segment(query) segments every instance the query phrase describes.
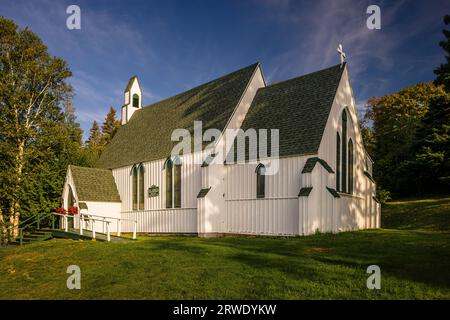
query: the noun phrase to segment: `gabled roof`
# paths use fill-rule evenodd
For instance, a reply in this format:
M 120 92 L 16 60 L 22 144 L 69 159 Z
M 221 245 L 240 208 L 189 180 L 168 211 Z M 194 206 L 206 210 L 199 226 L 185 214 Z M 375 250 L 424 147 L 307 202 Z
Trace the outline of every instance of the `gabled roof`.
M 298 197 L 308 197 L 311 191 L 312 191 L 312 187 L 305 187 L 301 188 L 299 192 Z
M 135 78 L 136 80 L 137 78 L 137 76 L 135 75 L 130 78 L 128 83 L 124 91 L 125 92 L 130 91 L 133 83 Z
M 244 131 L 252 128 L 256 130 L 261 129 L 279 129 L 279 157 L 299 155 L 317 154 L 329 115 L 345 66 L 344 66 L 338 65 L 292 79 L 280 82 L 258 89 L 257 93 L 245 118 L 241 127 Z M 246 160 L 254 160 L 248 158 L 248 151 L 246 151 Z M 270 140 L 267 148 L 270 152 Z M 267 137 L 270 138 L 270 132 Z
M 115 181 L 111 170 L 94 168 L 81 167 L 70 165 L 69 169 L 72 175 L 78 200 L 79 202 L 90 201 L 113 202 L 121 202 Z
M 204 188 L 200 190 L 197 196 L 197 198 L 204 198 L 207 194 L 211 188 L 211 187 L 207 188 Z
M 311 157 L 313 158 L 308 158 L 305 164 L 303 170 L 302 168 L 302 173 L 311 173 L 313 170 L 316 164 L 316 163 L 320 163 L 329 173 L 335 173 L 325 160 L 321 159 L 317 157 Z
M 98 167 L 107 168 L 116 168 L 141 162 L 167 158 L 176 142 L 171 142 L 171 133 L 178 128 L 188 129 L 193 135 L 194 120 L 203 121 L 203 131 L 212 128 L 223 130 L 231 117 L 250 80 L 259 65 L 254 64 L 175 96 L 143 108 L 136 111 L 128 123 L 120 127 L 112 140 L 102 154 L 97 164 Z

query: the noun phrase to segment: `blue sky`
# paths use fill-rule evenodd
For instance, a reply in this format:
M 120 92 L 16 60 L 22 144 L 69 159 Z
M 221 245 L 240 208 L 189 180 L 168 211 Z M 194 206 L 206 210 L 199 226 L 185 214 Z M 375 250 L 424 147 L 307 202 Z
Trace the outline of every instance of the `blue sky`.
M 62 57 L 68 62 L 74 76 L 70 80 L 75 90 L 74 104 L 78 121 L 87 135 L 93 120 L 102 122 L 110 105 L 120 110 L 123 100 L 123 91 L 131 75 L 138 74 L 143 90 L 143 103 L 147 105 L 258 61 L 262 64 L 264 74 L 269 83 L 294 77 L 336 64 L 340 61 L 335 48 L 341 42 L 348 57 L 351 80 L 360 113 L 368 98 L 394 92 L 405 86 L 434 79 L 433 69 L 444 61 L 444 53 L 437 44 L 442 39 L 443 15 L 450 12 L 450 0 L 419 1 L 415 0 L 379 1 L 334 0 L 321 1 L 267 0 L 221 1 L 112 1 L 0 0 L 0 15 L 14 19 L 21 27 L 28 26 L 44 40 L 51 54 Z M 66 7 L 76 3 L 81 9 L 81 30 L 67 30 L 66 25 Z M 371 3 L 381 7 L 381 30 L 369 30 L 366 26 L 366 9 Z

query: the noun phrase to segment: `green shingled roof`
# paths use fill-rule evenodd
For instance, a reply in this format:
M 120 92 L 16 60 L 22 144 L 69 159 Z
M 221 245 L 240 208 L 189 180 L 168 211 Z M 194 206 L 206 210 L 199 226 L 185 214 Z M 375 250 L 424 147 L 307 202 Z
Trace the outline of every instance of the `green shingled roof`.
M 209 188 L 204 188 L 200 190 L 197 196 L 197 198 L 204 198 L 207 194 L 211 188 L 211 187 Z
M 121 202 L 115 181 L 111 170 L 106 169 L 90 168 L 74 166 L 69 166 L 75 186 L 76 194 L 77 192 L 78 201 L 90 201 L 113 202 Z
M 301 188 L 299 192 L 298 197 L 308 197 L 311 191 L 312 191 L 312 187 L 305 187 Z
M 120 127 L 112 140 L 102 154 L 96 167 L 107 168 L 116 168 L 137 163 L 165 158 L 169 156 L 175 143 L 171 141 L 171 133 L 178 128 L 188 129 L 193 134 L 194 121 L 199 120 L 203 122 L 203 131 L 212 128 L 223 130 L 237 105 L 258 65 L 254 64 L 247 67 L 167 99 L 137 110 L 127 124 Z
M 252 129 L 279 129 L 279 157 L 298 155 L 316 154 L 318 150 L 335 95 L 345 66 L 336 65 L 332 67 L 292 79 L 276 83 L 258 90 L 244 121 L 241 128 L 245 130 Z M 248 150 L 246 150 L 246 160 L 250 159 Z M 270 140 L 267 147 L 270 151 Z
M 316 163 L 320 163 L 329 173 L 335 173 L 325 160 L 321 159 L 317 157 L 311 157 L 313 158 L 308 158 L 305 164 L 303 170 L 302 168 L 302 173 L 311 173 L 313 170 L 316 164 Z

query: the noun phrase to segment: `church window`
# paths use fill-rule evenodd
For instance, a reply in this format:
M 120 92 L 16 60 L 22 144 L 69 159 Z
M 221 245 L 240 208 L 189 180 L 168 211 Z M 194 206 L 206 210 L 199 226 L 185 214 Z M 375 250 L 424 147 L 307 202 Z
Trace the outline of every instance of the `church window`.
M 172 161 L 169 157 L 165 163 L 164 168 L 166 172 L 166 208 L 181 208 L 181 184 L 182 180 L 181 175 L 181 170 L 182 164 L 180 159 L 176 158 Z
M 134 165 L 131 171 L 132 175 L 132 210 L 144 210 L 144 168 L 142 164 L 138 164 L 140 165 Z
M 341 142 L 342 148 L 342 171 L 341 169 L 342 174 L 341 189 L 342 192 L 346 192 L 348 191 L 347 186 L 347 176 L 348 178 L 347 171 L 347 114 L 345 110 L 342 113 L 342 144 Z
M 348 177 L 349 175 L 348 191 L 349 193 L 353 193 L 353 181 L 354 179 L 353 174 L 354 176 L 353 170 L 354 172 L 353 167 L 354 155 L 353 144 L 352 139 L 349 139 L 348 146 Z
M 341 158 L 341 141 L 339 133 L 337 131 L 336 140 L 336 190 L 339 191 L 341 190 L 340 179 L 340 173 L 341 167 L 340 169 L 341 163 L 340 164 Z
M 257 194 L 257 198 L 264 198 L 265 196 L 265 167 L 263 164 L 259 164 L 256 169 L 256 184 Z
M 133 107 L 134 107 L 138 108 L 139 106 L 139 95 L 137 94 L 133 94 L 133 99 L 132 103 Z

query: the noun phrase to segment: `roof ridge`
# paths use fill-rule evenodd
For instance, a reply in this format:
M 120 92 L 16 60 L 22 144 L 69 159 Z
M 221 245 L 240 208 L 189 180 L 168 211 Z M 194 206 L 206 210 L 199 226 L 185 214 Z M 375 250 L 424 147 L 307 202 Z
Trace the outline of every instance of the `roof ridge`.
M 305 74 L 291 78 L 287 79 L 272 83 L 260 89 L 273 88 L 273 87 L 278 85 L 283 84 L 290 81 L 297 80 L 297 79 L 309 76 L 314 75 L 318 73 L 332 69 L 337 67 L 341 65 L 342 64 L 337 64 L 323 69 Z M 343 67 L 345 67 L 346 63 L 347 62 L 344 62 Z
M 193 91 L 199 88 L 200 87 L 207 85 L 213 82 L 221 79 L 231 75 L 235 73 L 237 73 L 249 68 L 252 67 L 255 69 L 257 69 L 255 68 L 261 64 L 257 62 L 233 71 L 203 83 L 189 89 L 185 91 L 183 91 L 168 97 L 145 106 L 139 109 L 142 109 L 153 106 L 159 103 L 161 103 L 176 97 L 187 93 L 191 91 Z
M 88 169 L 97 170 L 110 171 L 112 170 L 107 168 L 91 167 L 80 166 L 74 165 L 69 165 L 70 168 L 75 168 Z

